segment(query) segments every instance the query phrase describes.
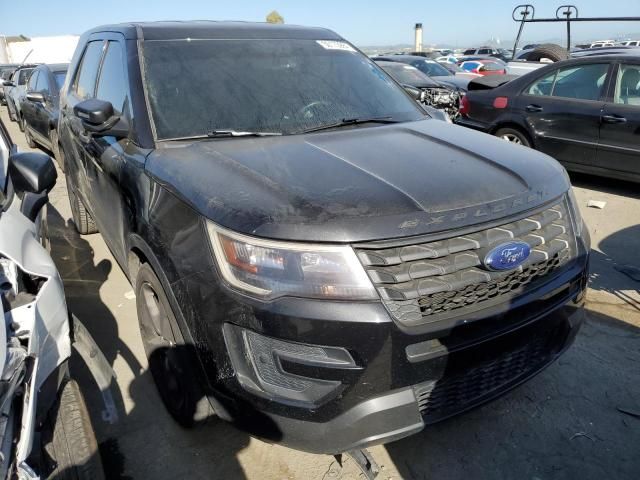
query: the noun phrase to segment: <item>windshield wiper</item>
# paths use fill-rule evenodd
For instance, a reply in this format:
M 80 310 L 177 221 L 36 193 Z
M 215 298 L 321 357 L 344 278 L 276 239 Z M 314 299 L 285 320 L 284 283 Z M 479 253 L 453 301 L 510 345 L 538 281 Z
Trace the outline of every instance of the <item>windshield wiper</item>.
M 253 132 L 247 131 L 225 130 L 214 130 L 207 133 L 207 136 L 211 138 L 226 137 L 243 137 L 252 136 L 256 137 L 277 136 L 281 136 L 283 133 L 275 132 Z
M 303 130 L 299 133 L 306 133 L 340 127 L 360 124 L 369 123 L 374 123 L 387 124 L 398 123 L 400 120 L 395 120 L 390 116 L 385 116 L 381 117 L 369 117 L 342 119 L 341 121 L 331 124 L 324 125 Z

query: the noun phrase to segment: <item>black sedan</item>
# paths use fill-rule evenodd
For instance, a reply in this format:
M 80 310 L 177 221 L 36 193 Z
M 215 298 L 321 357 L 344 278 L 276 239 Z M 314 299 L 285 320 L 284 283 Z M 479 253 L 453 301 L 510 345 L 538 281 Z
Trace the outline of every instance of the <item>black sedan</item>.
M 470 91 L 462 100 L 458 124 L 490 133 L 509 141 L 532 147 L 552 156 L 565 165 L 567 169 L 640 182 L 640 56 L 624 55 L 575 59 L 554 63 L 491 90 Z
M 48 64 L 41 65 L 34 69 L 28 82 L 26 94 L 21 101 L 21 109 L 25 136 L 30 147 L 35 148 L 38 144 L 51 151 L 64 171 L 59 152 L 59 144 L 57 130 L 59 114 L 59 95 L 67 73 L 68 64 Z

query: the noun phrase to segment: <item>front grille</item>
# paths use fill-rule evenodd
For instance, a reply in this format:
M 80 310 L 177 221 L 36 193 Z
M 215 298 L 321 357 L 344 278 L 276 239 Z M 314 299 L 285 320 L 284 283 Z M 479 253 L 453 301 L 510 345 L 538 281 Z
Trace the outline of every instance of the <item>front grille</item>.
M 556 353 L 548 344 L 548 338 L 540 336 L 520 347 L 506 352 L 494 359 L 487 361 L 456 375 L 446 376 L 441 380 L 427 382 L 414 387 L 416 398 L 425 423 L 432 423 L 463 411 L 507 389 L 514 383 L 531 375 L 539 370 L 552 360 Z
M 534 214 L 510 223 L 443 240 L 395 247 L 377 248 L 373 245 L 357 248 L 357 254 L 375 285 L 390 314 L 399 322 L 408 327 L 438 321 L 509 300 L 542 281 L 572 258 L 575 247 L 575 240 L 565 200 Z M 481 266 L 484 254 L 492 246 L 515 239 L 529 243 L 531 254 L 525 263 L 515 269 L 507 271 L 488 271 Z

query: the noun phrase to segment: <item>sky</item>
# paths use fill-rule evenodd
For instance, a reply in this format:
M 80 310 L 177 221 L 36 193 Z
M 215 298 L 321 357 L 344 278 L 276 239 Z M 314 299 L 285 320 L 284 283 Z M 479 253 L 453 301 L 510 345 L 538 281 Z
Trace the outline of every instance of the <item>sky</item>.
M 342 0 L 229 0 L 223 1 L 207 0 L 0 0 L 0 35 L 48 36 L 52 35 L 77 34 L 101 24 L 131 21 L 176 20 L 200 19 L 262 21 L 271 10 L 277 10 L 284 18 L 286 23 L 330 28 L 358 46 L 413 44 L 413 29 L 416 22 L 423 23 L 425 45 L 443 43 L 461 47 L 469 46 L 493 38 L 511 40 L 515 38 L 517 27 L 511 18 L 511 13 L 518 0 L 395 0 L 388 1 Z M 575 0 L 581 16 L 640 16 L 640 0 Z M 631 33 L 640 33 L 640 22 L 627 23 L 584 23 L 574 25 L 572 36 L 577 40 L 613 38 Z M 563 37 L 565 29 L 561 24 L 531 24 L 526 26 L 523 39 L 532 41 Z M 526 0 L 521 3 L 535 3 L 537 18 L 555 16 L 556 7 L 571 0 Z

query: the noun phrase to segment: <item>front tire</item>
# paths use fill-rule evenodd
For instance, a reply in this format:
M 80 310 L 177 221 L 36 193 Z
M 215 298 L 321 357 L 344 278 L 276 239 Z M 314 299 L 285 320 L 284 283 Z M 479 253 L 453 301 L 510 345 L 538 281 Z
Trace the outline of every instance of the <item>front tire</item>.
M 50 415 L 49 420 L 52 436 L 50 444 L 47 449 L 54 461 L 55 466 L 49 477 L 64 480 L 103 480 L 105 477 L 95 435 L 83 397 L 77 384 L 74 380 L 68 380 L 61 389 L 58 401 Z
M 495 136 L 511 143 L 517 144 L 531 148 L 531 142 L 526 134 L 525 134 L 519 130 L 512 128 L 500 128 L 495 132 Z
M 92 234 L 98 232 L 98 229 L 94 220 L 90 213 L 86 209 L 84 204 L 75 191 L 71 178 L 66 174 L 66 182 L 69 201 L 72 213 L 72 218 L 77 231 L 82 235 Z
M 194 370 L 196 360 L 194 351 L 185 345 L 181 332 L 175 330 L 177 323 L 168 299 L 160 282 L 149 264 L 145 263 L 140 266 L 136 279 L 136 303 L 141 335 L 150 370 L 160 396 L 167 410 L 177 423 L 186 428 L 190 428 L 213 416 L 214 412 L 209 401 L 204 394 Z

